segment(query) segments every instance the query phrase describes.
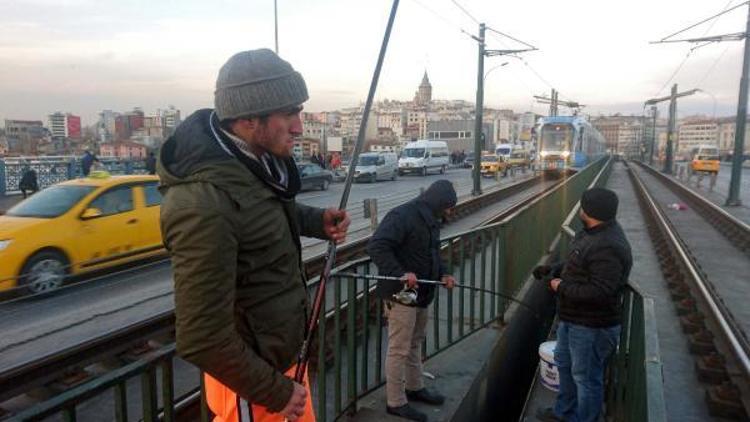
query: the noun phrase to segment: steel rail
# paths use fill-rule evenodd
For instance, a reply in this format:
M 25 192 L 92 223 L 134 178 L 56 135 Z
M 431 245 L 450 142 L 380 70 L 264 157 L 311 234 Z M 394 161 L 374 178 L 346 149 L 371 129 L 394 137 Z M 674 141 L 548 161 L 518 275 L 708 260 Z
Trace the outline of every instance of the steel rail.
M 750 253 L 750 225 L 740 220 L 709 200 L 703 197 L 694 191 L 671 178 L 640 162 L 635 162 L 642 168 L 665 184 L 671 191 L 685 200 L 694 204 L 694 208 L 705 218 L 710 220 L 711 216 L 716 217 L 733 229 L 741 237 L 739 247 L 744 248 L 746 253 Z M 736 244 L 736 240 L 725 234 L 720 227 L 716 227 L 732 241 Z
M 750 380 L 750 345 L 739 327 L 735 325 L 729 311 L 723 304 L 718 296 L 709 285 L 702 275 L 701 271 L 696 268 L 696 264 L 688 252 L 683 242 L 661 209 L 656 203 L 638 175 L 631 171 L 634 180 L 638 189 L 650 207 L 653 214 L 679 256 L 685 269 L 689 272 L 694 284 L 710 311 L 722 334 L 736 358 L 745 378 Z

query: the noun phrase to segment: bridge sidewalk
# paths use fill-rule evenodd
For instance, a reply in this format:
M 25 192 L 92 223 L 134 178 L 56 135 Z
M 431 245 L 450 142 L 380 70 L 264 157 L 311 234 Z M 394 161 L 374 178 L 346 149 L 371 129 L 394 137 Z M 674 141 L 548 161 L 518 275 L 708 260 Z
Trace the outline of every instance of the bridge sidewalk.
M 437 389 L 446 397 L 446 402 L 441 406 L 432 406 L 419 403 L 409 403 L 414 407 L 427 415 L 430 422 L 450 421 L 453 417 L 476 378 L 490 357 L 494 346 L 502 335 L 502 329 L 489 327 L 478 331 L 455 345 L 425 362 L 424 370 L 436 378 L 433 380 L 425 376 L 425 387 Z M 344 419 L 353 422 L 402 422 L 406 419 L 388 415 L 385 410 L 386 402 L 385 393 L 384 385 L 358 401 L 357 414 Z
M 22 200 L 23 200 L 23 196 L 19 194 L 15 195 L 0 195 L 0 215 L 5 213 L 9 209 L 15 205 Z

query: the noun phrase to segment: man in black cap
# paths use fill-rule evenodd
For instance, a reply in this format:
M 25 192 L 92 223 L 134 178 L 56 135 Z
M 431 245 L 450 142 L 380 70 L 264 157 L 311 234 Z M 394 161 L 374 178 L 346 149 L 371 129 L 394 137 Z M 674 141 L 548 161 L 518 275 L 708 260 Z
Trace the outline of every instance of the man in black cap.
M 427 308 L 435 296 L 434 285 L 417 285 L 417 279 L 440 279 L 448 289 L 454 287 L 455 279 L 447 271 L 440 257 L 440 222 L 444 216 L 450 215 L 457 199 L 453 184 L 447 180 L 438 180 L 417 198 L 391 210 L 385 217 L 368 244 L 368 253 L 377 267 L 380 275 L 401 277 L 404 282 L 379 281 L 376 293 L 385 300 L 388 323 L 388 349 L 386 357 L 386 378 L 387 412 L 410 420 L 427 421 L 427 415 L 409 406 L 408 401 L 418 401 L 438 405 L 444 403 L 444 397 L 438 393 L 424 388 L 421 347 L 426 334 Z
M 579 215 L 584 227 L 576 236 L 571 246 L 571 251 L 564 263 L 551 266 L 540 266 L 534 269 L 534 277 L 549 280 L 549 287 L 557 293 L 559 322 L 557 330 L 557 343 L 554 354 L 559 373 L 560 384 L 555 408 L 538 409 L 537 418 L 544 421 L 567 421 L 588 422 L 598 421 L 602 406 L 604 389 L 604 372 L 606 361 L 617 347 L 620 333 L 621 295 L 632 266 L 631 248 L 622 229 L 615 219 L 619 200 L 613 191 L 602 188 L 593 188 L 584 192 L 580 201 L 581 207 Z

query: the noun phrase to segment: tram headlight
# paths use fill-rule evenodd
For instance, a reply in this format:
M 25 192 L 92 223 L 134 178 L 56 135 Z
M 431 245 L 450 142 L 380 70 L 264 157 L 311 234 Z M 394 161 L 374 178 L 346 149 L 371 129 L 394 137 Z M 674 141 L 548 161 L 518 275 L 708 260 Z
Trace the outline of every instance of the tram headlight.
M 4 240 L 0 240 L 0 251 L 2 251 L 4 250 L 11 244 L 12 240 L 8 239 Z

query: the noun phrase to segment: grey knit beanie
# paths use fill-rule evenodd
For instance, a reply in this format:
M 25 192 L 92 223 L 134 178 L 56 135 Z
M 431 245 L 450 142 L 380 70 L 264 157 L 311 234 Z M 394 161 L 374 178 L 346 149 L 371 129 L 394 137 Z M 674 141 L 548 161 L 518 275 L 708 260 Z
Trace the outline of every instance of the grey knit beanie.
M 268 49 L 258 49 L 238 53 L 234 55 L 222 66 L 217 77 L 215 95 L 215 110 L 220 120 L 230 119 L 248 116 L 260 116 L 301 104 L 308 99 L 307 89 L 303 78 L 290 64 Z

